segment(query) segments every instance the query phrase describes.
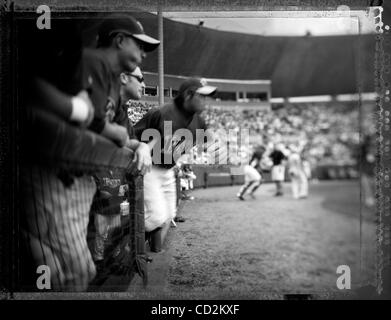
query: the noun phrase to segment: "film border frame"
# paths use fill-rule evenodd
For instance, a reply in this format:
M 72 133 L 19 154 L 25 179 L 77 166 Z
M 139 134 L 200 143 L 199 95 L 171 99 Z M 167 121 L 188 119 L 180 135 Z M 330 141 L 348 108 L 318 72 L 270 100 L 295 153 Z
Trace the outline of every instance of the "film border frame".
M 370 7 L 374 10 L 379 10 L 376 19 L 377 30 L 374 69 L 375 90 L 377 94 L 376 105 L 378 115 L 376 129 L 377 133 L 376 188 L 376 210 L 378 221 L 376 232 L 377 240 L 376 291 L 380 296 L 384 291 L 384 285 L 389 286 L 389 280 L 386 273 L 390 267 L 390 227 L 391 223 L 390 214 L 390 174 L 389 161 L 391 156 L 390 151 L 390 140 L 387 136 L 390 130 L 389 117 L 391 109 L 389 92 L 390 88 L 390 55 L 385 52 L 386 48 L 390 46 L 390 39 L 384 36 L 390 33 L 381 21 L 382 1 L 325 1 L 304 0 L 254 1 L 249 0 L 238 2 L 226 0 L 221 1 L 216 5 L 212 5 L 206 1 L 193 1 L 190 5 L 183 0 L 167 1 L 151 0 L 143 1 L 137 0 L 132 2 L 131 6 L 111 2 L 107 0 L 101 1 L 86 0 L 82 1 L 74 0 L 66 4 L 59 4 L 55 1 L 44 1 L 52 10 L 52 14 L 70 15 L 74 12 L 89 12 L 104 13 L 115 12 L 156 11 L 159 6 L 164 12 L 213 11 L 264 11 L 264 15 L 268 16 L 267 12 L 282 13 L 288 11 L 300 12 L 308 16 L 309 11 L 335 11 L 339 5 L 347 5 L 353 10 L 358 10 L 364 12 Z M 1 53 L 0 76 L 1 101 L 5 104 L 14 108 L 0 108 L 0 126 L 1 130 L 0 153 L 2 165 L 0 169 L 1 181 L 12 181 L 13 188 L 1 188 L 2 195 L 0 205 L 1 214 L 0 233 L 0 257 L 11 257 L 0 271 L 0 299 L 15 298 L 12 281 L 13 277 L 14 263 L 18 257 L 15 254 L 15 244 L 11 242 L 17 220 L 12 213 L 15 213 L 15 188 L 17 180 L 17 167 L 14 160 L 17 156 L 17 144 L 13 139 L 17 129 L 17 102 L 13 94 L 16 81 L 15 68 L 16 62 L 12 43 L 16 26 L 14 13 L 36 14 L 35 10 L 43 1 L 29 0 L 20 1 L 2 1 L 0 12 L 2 30 L 7 30 L 0 33 Z M 120 298 L 127 294 L 102 293 L 82 294 L 71 293 L 82 298 L 100 297 L 109 298 Z M 66 297 L 66 293 L 37 293 L 43 298 L 48 295 L 53 296 Z M 324 298 L 337 298 L 331 294 L 325 293 Z M 4 283 L 12 290 L 8 291 L 1 285 Z M 11 226 L 11 230 L 5 230 L 6 226 Z M 4 274 L 10 275 L 4 279 Z M 359 82 L 356 87 L 361 88 Z M 5 268 L 8 273 L 3 273 Z

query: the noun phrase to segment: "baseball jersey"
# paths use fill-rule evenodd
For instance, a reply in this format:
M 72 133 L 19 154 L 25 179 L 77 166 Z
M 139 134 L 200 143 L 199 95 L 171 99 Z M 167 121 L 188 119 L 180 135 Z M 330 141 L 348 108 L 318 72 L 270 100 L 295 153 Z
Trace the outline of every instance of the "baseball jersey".
M 98 49 L 85 49 L 83 52 L 83 77 L 84 85 L 88 90 L 90 98 L 95 108 L 94 119 L 89 129 L 99 133 L 103 130 L 106 121 L 112 123 L 114 122 L 127 128 L 130 139 L 135 138 L 133 128 L 127 116 L 127 105 L 120 102 L 120 87 L 121 85 L 119 76 L 113 73 L 107 59 L 102 51 Z M 99 172 L 94 175 L 98 190 L 93 203 L 92 210 L 97 213 L 104 215 L 120 214 L 120 204 L 126 197 L 127 186 L 123 173 L 108 170 Z
M 204 120 L 197 114 L 195 114 L 191 117 L 186 116 L 173 102 L 160 108 L 154 108 L 148 111 L 146 115 L 135 125 L 135 133 L 137 138 L 141 141 L 141 137 L 144 130 L 149 129 L 155 129 L 159 131 L 160 137 L 161 156 L 160 160 L 157 164 L 154 155 L 153 160 L 153 164 L 167 169 L 175 166 L 175 159 L 178 159 L 180 155 L 184 154 L 188 148 L 194 146 L 196 142 L 196 130 L 201 129 L 206 130 L 206 125 Z M 192 137 L 191 141 L 186 141 L 184 137 L 174 133 L 179 129 L 188 129 L 191 133 Z M 165 122 L 170 122 L 172 126 L 171 132 L 165 132 L 164 127 Z
M 130 139 L 137 139 L 134 128 L 131 121 L 128 116 L 128 106 L 125 102 L 123 104 L 121 100 L 121 104 L 116 113 L 114 117 L 114 122 L 127 128 L 128 134 Z
M 300 171 L 303 171 L 303 166 L 301 158 L 299 154 L 295 152 L 292 152 L 288 158 L 288 162 L 289 170 L 291 173 L 296 173 Z
M 286 158 L 284 154 L 280 151 L 278 150 L 274 150 L 270 155 L 271 160 L 272 158 L 273 165 L 280 165 L 285 158 Z

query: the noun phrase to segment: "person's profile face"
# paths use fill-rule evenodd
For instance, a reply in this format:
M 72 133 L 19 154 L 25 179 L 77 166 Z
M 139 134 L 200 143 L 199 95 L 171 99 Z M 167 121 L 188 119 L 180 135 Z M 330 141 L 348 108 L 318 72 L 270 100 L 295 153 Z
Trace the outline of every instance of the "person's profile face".
M 132 99 L 133 100 L 140 100 L 142 96 L 143 92 L 144 87 L 145 89 L 145 84 L 143 80 L 141 72 L 138 74 L 122 74 L 121 77 L 121 81 L 123 88 L 123 93 L 126 100 Z
M 185 109 L 190 112 L 193 113 L 200 113 L 205 110 L 206 104 L 206 96 L 199 94 L 195 92 L 191 92 L 187 94 L 187 99 L 185 99 Z
M 129 72 L 133 72 L 136 67 L 140 65 L 142 61 L 146 56 L 142 43 L 127 35 L 120 35 L 122 39 L 119 39 L 119 59 L 120 65 L 123 71 Z

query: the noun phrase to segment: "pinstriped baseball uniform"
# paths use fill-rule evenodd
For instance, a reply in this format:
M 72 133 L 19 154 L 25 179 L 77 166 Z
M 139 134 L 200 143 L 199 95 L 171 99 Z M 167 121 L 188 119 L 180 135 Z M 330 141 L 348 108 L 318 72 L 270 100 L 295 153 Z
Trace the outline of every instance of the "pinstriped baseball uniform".
M 86 242 L 90 205 L 96 189 L 95 181 L 89 176 L 73 177 L 73 183 L 67 187 L 58 177 L 58 173 L 53 170 L 34 166 L 21 172 L 21 181 L 24 201 L 23 205 L 24 217 L 22 233 L 28 244 L 36 264 L 35 268 L 40 265 L 48 265 L 51 273 L 51 286 L 54 291 L 82 291 L 86 290 L 88 283 L 95 275 L 95 266 Z
M 33 257 L 37 266 L 43 264 L 49 266 L 51 271 L 52 289 L 60 291 L 85 291 L 97 272 L 87 244 L 87 229 L 91 206 L 96 189 L 96 184 L 91 176 L 76 177 L 67 175 L 74 181 L 68 185 L 64 179 L 60 179 L 56 171 L 45 168 L 34 167 L 22 173 L 25 204 L 25 230 L 24 235 Z M 103 130 L 106 116 L 110 114 L 111 110 L 107 108 L 111 95 L 118 97 L 116 90 L 119 86 L 111 72 L 107 61 L 101 53 L 93 50 L 85 50 L 83 53 L 80 73 L 82 86 L 90 89 L 90 96 L 95 108 L 95 117 L 90 129 L 98 133 Z

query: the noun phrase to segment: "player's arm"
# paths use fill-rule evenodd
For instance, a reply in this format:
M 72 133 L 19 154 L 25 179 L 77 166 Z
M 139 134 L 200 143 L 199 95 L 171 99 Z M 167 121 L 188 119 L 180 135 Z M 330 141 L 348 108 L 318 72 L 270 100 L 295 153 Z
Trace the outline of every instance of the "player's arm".
M 149 148 L 144 150 L 148 150 L 149 154 L 158 140 L 158 139 L 151 140 L 151 141 L 147 143 L 141 142 L 139 140 L 135 139 L 128 139 L 126 143 L 126 147 L 134 151 L 141 147 L 142 148 Z
M 126 147 L 134 151 L 135 155 L 132 163 L 136 163 L 136 167 L 138 171 L 142 174 L 146 174 L 145 173 L 150 171 L 151 169 L 152 163 L 151 154 L 151 150 L 148 145 L 148 144 L 141 142 L 136 139 L 128 139 L 126 143 Z
M 126 147 L 134 151 L 140 146 L 140 141 L 139 141 L 136 139 L 131 139 L 129 138 L 126 143 Z
M 133 128 L 131 125 L 127 116 L 127 112 L 121 107 L 117 111 L 115 116 L 114 121 L 127 130 L 127 134 L 125 143 L 124 147 L 131 149 L 134 153 L 134 157 L 132 163 L 135 164 L 134 171 L 137 169 L 141 174 L 145 174 L 145 173 L 150 171 L 152 164 L 151 156 L 150 155 L 150 151 L 147 145 L 138 141 L 134 134 Z M 122 144 L 122 141 L 119 142 Z
M 35 90 L 36 97 L 40 103 L 36 105 L 42 108 L 57 115 L 65 120 L 71 121 L 87 127 L 92 121 L 94 114 L 94 109 L 91 101 L 86 91 L 80 91 L 76 96 L 72 96 L 63 92 L 47 81 L 41 78 L 35 78 L 33 81 L 33 87 Z
M 123 147 L 126 145 L 128 138 L 128 133 L 126 128 L 116 123 L 111 123 L 107 121 L 106 121 L 102 130 L 101 135 L 111 140 L 116 143 L 119 147 Z

